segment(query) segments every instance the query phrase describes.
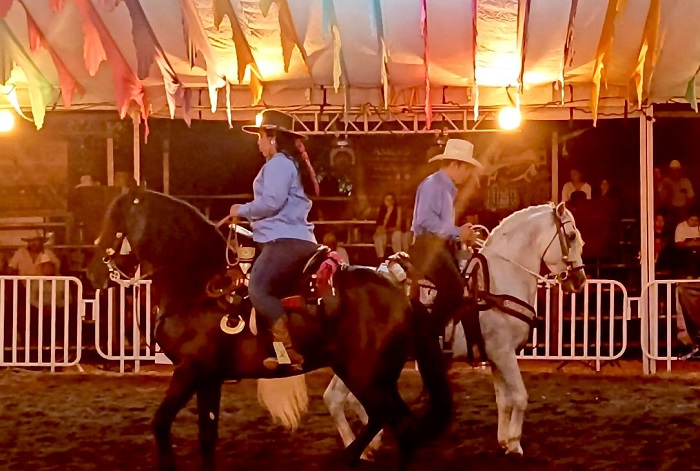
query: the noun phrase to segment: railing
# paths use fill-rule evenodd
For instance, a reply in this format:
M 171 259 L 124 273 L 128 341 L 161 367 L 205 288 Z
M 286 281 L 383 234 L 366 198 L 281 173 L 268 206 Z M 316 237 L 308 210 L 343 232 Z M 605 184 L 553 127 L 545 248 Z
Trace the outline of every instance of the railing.
M 53 373 L 57 367 L 73 366 L 80 362 L 82 349 L 83 288 L 81 282 L 77 278 L 56 276 L 1 276 L 0 284 L 0 366 L 49 367 Z
M 134 362 L 134 372 L 139 372 L 142 361 L 155 361 L 156 355 L 152 329 L 153 312 L 151 302 L 151 281 L 143 280 L 132 286 L 128 287 L 122 286 L 108 289 L 105 293 L 97 292 L 94 300 L 87 301 L 93 304 L 93 310 L 95 330 L 95 346 L 98 353 L 102 358 L 112 361 L 118 361 L 121 373 L 125 372 L 127 362 Z M 106 309 L 102 309 L 104 303 Z
M 138 372 L 144 362 L 155 362 L 157 355 L 153 329 L 154 316 L 150 281 L 143 281 L 134 286 L 113 288 L 104 292 L 98 291 L 93 299 L 84 299 L 82 281 L 73 277 L 36 277 L 2 276 L 0 283 L 0 367 L 35 367 L 55 369 L 81 364 L 83 349 L 90 349 L 109 362 L 118 362 L 120 373 L 133 363 L 133 371 Z M 526 345 L 517 355 L 522 359 L 594 362 L 595 370 L 600 370 L 604 363 L 618 359 L 627 352 L 632 302 L 638 302 L 641 322 L 641 344 L 644 360 L 654 364 L 643 371 L 655 372 L 656 361 L 665 361 L 667 371 L 678 357 L 675 351 L 674 322 L 673 316 L 677 313 L 675 289 L 681 283 L 700 283 L 696 280 L 672 280 L 656 281 L 645 287 L 640 298 L 630 298 L 624 286 L 617 281 L 590 279 L 580 294 L 565 294 L 557 287 L 539 289 L 536 309 L 540 320 Z M 94 340 L 84 336 L 90 333 L 84 326 L 94 326 Z
M 676 288 L 680 285 L 692 283 L 699 284 L 699 280 L 676 279 L 674 280 L 657 280 L 647 284 L 642 291 L 639 301 L 642 326 L 641 344 L 645 360 L 649 361 L 648 369 L 651 374 L 656 372 L 656 361 L 666 362 L 666 370 L 671 371 L 673 362 L 680 359 L 677 351 L 673 351 L 677 344 L 674 340 L 674 331 L 678 332 L 680 326 L 684 326 L 685 322 L 680 311 Z
M 626 288 L 620 282 L 613 280 L 597 280 L 589 279 L 586 284 L 582 293 L 566 295 L 559 287 L 543 287 L 539 289 L 536 310 L 541 321 L 533 330 L 528 345 L 519 352 L 519 358 L 570 361 L 595 361 L 595 370 L 600 370 L 602 362 L 613 361 L 621 357 L 625 353 L 627 346 L 628 322 L 631 318 L 629 300 Z

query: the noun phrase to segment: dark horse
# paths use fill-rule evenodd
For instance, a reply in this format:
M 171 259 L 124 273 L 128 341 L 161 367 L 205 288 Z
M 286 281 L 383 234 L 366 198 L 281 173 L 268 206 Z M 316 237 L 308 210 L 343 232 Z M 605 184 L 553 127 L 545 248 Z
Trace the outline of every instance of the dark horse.
M 220 322 L 226 311 L 207 294 L 207 283 L 227 269 L 225 258 L 227 243 L 221 233 L 192 206 L 177 199 L 147 190 L 135 189 L 115 199 L 106 213 L 95 256 L 88 270 L 88 275 L 95 288 L 106 288 L 108 281 L 108 266 L 118 261 L 122 241 L 127 238 L 133 254 L 143 273 L 150 275 L 154 292 L 159 299 L 155 335 L 158 345 L 176 366 L 166 396 L 156 412 L 153 423 L 161 470 L 175 470 L 175 458 L 171 443 L 171 427 L 176 415 L 196 393 L 199 418 L 199 437 L 204 470 L 214 469 L 222 381 L 234 379 L 266 379 L 258 382 L 261 402 L 288 427 L 295 428 L 307 402 L 304 376 L 284 371 L 271 372 L 263 366 L 263 359 L 272 354 L 272 338 L 267 328 L 261 328 L 256 336 L 247 328 L 235 336 L 222 332 Z M 351 267 L 336 272 L 333 282 L 339 303 L 331 316 L 320 309 L 314 314 L 290 312 L 290 332 L 305 359 L 304 372 L 330 366 L 367 409 L 370 422 L 345 452 L 350 465 L 356 463 L 368 443 L 385 424 L 397 435 L 401 457 L 400 466 L 405 469 L 416 446 L 440 435 L 446 428 L 452 416 L 451 392 L 437 339 L 429 336 L 431 320 L 421 311 L 413 310 L 403 291 L 369 268 Z M 417 420 L 399 394 L 396 382 L 410 353 L 415 355 L 430 401 L 423 418 Z M 250 304 L 242 304 L 240 315 L 250 317 Z

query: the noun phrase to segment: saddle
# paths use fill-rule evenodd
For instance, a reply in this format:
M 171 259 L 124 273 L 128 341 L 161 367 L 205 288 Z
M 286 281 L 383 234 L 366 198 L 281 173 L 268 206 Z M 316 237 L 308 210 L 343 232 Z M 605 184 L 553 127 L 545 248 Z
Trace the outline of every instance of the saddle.
M 487 259 L 478 251 L 465 263 L 461 272 L 465 279 L 464 302 L 446 328 L 444 343 L 453 344 L 456 325 L 462 322 L 467 344 L 467 361 L 473 365 L 488 360 L 485 349 L 479 318 L 480 311 L 496 309 L 526 322 L 532 329 L 536 323 L 536 315 L 533 307 L 521 300 L 509 295 L 496 295 L 490 291 L 490 277 Z M 430 312 L 438 291 L 435 285 L 428 280 L 418 277 L 407 253 L 400 252 L 389 257 L 386 262 L 382 263 L 377 271 L 399 286 L 404 286 L 407 295 L 411 296 L 411 284 L 418 283 L 418 301 Z
M 334 274 L 344 265 L 338 254 L 325 245 L 319 245 L 307 260 L 302 270 L 297 293 L 280 299 L 288 312 L 300 312 L 305 315 L 316 316 L 319 307 L 324 307 L 325 312 L 330 314 L 336 311 L 338 303 L 333 286 Z M 247 289 L 250 277 L 250 270 L 257 257 L 253 248 L 247 247 L 246 256 L 242 258 L 240 249 L 238 263 L 227 267 L 225 272 L 214 276 L 208 283 L 206 291 L 209 298 L 216 299 L 217 304 L 227 313 L 221 320 L 221 329 L 228 334 L 239 334 L 245 327 L 245 321 L 238 313 L 243 302 L 247 296 Z M 248 325 L 252 333 L 257 335 L 257 325 L 254 308 L 251 313 Z

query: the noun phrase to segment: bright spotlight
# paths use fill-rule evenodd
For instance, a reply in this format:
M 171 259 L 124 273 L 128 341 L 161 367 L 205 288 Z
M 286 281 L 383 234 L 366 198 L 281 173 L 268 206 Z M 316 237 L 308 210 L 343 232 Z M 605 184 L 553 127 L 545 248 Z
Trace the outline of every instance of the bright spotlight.
M 9 110 L 4 109 L 0 111 L 0 132 L 7 132 L 11 131 L 14 127 L 15 123 L 15 117 L 13 112 Z
M 258 113 L 257 115 L 256 113 L 255 123 L 256 127 L 260 127 L 263 121 L 263 115 L 262 113 Z
M 505 130 L 513 130 L 519 127 L 521 123 L 521 115 L 520 110 L 514 107 L 505 107 L 500 110 L 498 117 L 499 126 Z

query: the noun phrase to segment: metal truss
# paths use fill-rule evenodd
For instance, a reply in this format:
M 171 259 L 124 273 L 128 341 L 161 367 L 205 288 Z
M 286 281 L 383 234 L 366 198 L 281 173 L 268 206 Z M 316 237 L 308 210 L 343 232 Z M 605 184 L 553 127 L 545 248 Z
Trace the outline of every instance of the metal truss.
M 428 128 L 424 110 L 407 108 L 395 109 L 382 109 L 372 106 L 363 106 L 346 111 L 339 107 L 312 110 L 304 109 L 284 110 L 295 118 L 294 131 L 306 135 L 367 135 L 442 134 L 485 132 L 499 132 L 501 129 L 492 129 L 480 127 L 491 112 L 483 112 L 475 122 L 472 111 L 465 108 L 451 107 L 434 109 L 431 127 Z

